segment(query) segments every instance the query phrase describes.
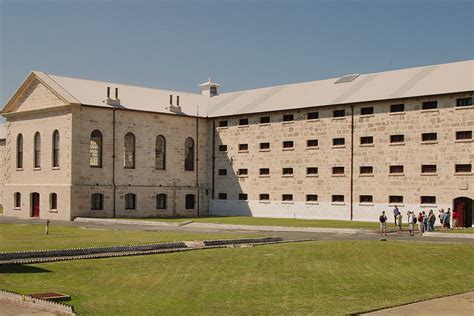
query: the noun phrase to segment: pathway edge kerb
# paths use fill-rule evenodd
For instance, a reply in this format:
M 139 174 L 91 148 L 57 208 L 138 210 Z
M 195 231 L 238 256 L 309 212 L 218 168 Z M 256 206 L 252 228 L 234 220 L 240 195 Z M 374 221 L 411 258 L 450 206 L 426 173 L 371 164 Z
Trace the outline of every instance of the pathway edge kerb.
M 474 239 L 474 234 L 464 233 L 449 233 L 431 232 L 426 232 L 422 235 L 425 237 L 437 237 L 456 238 L 461 238 Z
M 71 305 L 64 304 L 31 297 L 4 290 L 0 290 L 0 301 L 3 300 L 15 305 L 23 306 L 38 309 L 45 310 L 53 312 L 58 315 L 65 316 L 74 316 L 76 315 Z

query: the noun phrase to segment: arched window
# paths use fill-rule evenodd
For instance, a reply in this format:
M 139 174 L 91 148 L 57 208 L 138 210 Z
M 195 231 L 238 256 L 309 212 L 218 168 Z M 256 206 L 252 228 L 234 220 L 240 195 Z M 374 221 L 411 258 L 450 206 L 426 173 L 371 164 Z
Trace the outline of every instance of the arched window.
M 23 138 L 22 134 L 18 134 L 17 139 L 17 158 L 16 156 L 17 167 L 18 169 L 22 169 L 23 167 Z
M 102 167 L 102 134 L 99 130 L 95 130 L 91 133 L 90 140 L 90 166 L 93 167 Z
M 52 166 L 55 167 L 59 167 L 59 162 L 60 156 L 59 158 L 60 152 L 59 146 L 60 136 L 58 130 L 55 130 L 53 133 L 52 144 Z
M 156 197 L 156 208 L 159 209 L 166 209 L 167 207 L 167 198 L 166 194 L 157 194 Z
M 36 132 L 34 138 L 34 168 L 40 168 L 41 166 L 41 137 L 39 132 Z
M 194 171 L 194 140 L 190 137 L 188 137 L 185 141 L 185 171 Z
M 99 193 L 93 193 L 91 196 L 91 210 L 103 210 L 103 194 Z
M 50 210 L 57 210 L 57 194 L 55 193 L 51 193 L 50 196 Z
M 14 194 L 14 208 L 17 209 L 21 208 L 21 194 L 22 193 L 16 192 Z
M 160 135 L 156 137 L 155 150 L 155 157 L 156 169 L 161 170 L 165 170 L 166 166 L 166 141 L 164 137 L 165 136 Z
M 124 167 L 132 169 L 135 168 L 135 137 L 133 133 L 130 132 L 125 135 L 124 140 Z
M 136 208 L 136 195 L 132 193 L 129 193 L 125 195 L 125 209 L 128 210 L 135 210 Z
M 186 194 L 185 199 L 185 209 L 194 209 L 195 207 L 195 195 L 193 194 Z

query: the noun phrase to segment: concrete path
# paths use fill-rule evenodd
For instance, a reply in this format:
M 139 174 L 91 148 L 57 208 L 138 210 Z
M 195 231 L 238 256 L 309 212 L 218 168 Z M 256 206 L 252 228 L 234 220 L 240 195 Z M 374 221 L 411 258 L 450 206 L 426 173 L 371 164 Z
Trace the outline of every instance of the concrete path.
M 365 315 L 383 316 L 386 315 L 398 315 L 435 316 L 457 315 L 462 316 L 470 316 L 474 315 L 474 292 L 468 292 L 468 293 L 440 298 L 397 307 L 382 310 L 366 314 Z
M 30 307 L 21 306 L 1 300 L 0 301 L 0 315 L 5 316 L 24 316 L 28 315 L 41 316 L 53 316 L 57 314 L 50 312 L 39 309 L 37 309 Z

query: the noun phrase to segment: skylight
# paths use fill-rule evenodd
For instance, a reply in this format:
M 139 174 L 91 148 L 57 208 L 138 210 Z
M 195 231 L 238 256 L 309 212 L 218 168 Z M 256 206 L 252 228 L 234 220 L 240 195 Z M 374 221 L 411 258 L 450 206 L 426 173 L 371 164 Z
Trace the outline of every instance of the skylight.
M 346 75 L 339 78 L 335 83 L 335 84 L 342 83 L 352 82 L 354 80 L 360 75 L 358 74 L 349 74 L 351 75 Z

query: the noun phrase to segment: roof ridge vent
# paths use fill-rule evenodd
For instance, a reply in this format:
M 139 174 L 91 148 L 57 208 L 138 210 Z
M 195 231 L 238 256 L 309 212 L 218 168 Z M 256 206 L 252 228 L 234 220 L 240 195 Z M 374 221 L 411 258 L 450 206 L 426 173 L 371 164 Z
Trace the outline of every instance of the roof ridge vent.
M 348 74 L 350 75 L 345 75 L 341 77 L 336 81 L 335 80 L 335 84 L 342 83 L 346 83 L 354 81 L 356 78 L 360 76 L 360 74 Z

